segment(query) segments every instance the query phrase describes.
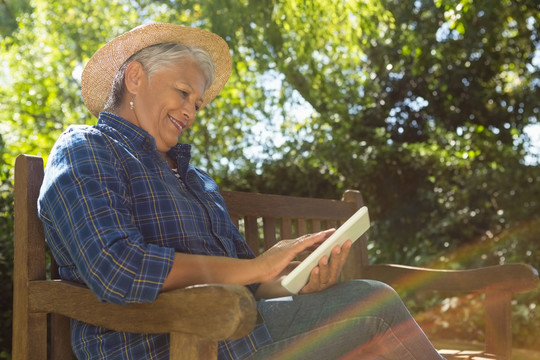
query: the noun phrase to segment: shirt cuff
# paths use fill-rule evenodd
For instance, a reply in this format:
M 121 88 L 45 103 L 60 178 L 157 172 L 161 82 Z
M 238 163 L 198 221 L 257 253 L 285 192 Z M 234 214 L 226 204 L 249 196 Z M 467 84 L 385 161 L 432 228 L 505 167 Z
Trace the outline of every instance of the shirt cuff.
M 174 260 L 175 252 L 174 248 L 165 248 L 152 244 L 148 244 L 142 256 L 141 265 L 140 269 L 134 281 L 132 289 L 128 297 L 134 302 L 151 302 L 155 300 L 161 291 L 164 281 L 171 271 Z

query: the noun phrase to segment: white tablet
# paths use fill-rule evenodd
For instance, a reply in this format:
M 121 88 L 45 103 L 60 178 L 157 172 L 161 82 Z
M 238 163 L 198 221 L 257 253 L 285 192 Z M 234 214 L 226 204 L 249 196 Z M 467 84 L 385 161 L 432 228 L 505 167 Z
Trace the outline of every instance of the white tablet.
M 341 245 L 349 239 L 354 242 L 364 233 L 367 231 L 370 226 L 369 216 L 367 207 L 364 206 L 355 213 L 315 250 L 307 257 L 292 271 L 282 280 L 281 285 L 292 293 L 298 293 L 301 289 L 308 282 L 311 271 L 314 267 L 318 265 L 319 260 L 324 256 L 330 256 L 332 249 L 337 245 Z

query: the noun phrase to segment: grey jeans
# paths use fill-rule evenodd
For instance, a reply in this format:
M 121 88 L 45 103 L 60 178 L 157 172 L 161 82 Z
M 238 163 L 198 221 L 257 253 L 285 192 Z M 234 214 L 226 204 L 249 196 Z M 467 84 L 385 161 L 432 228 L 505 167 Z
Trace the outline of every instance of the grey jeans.
M 268 328 L 273 340 L 271 344 L 263 347 L 247 359 L 298 359 L 321 360 L 344 359 L 433 360 L 443 359 L 437 352 L 410 314 L 398 295 L 391 287 L 379 282 L 367 280 L 355 280 L 341 283 L 318 293 L 273 299 L 262 300 L 258 302 L 258 309 Z

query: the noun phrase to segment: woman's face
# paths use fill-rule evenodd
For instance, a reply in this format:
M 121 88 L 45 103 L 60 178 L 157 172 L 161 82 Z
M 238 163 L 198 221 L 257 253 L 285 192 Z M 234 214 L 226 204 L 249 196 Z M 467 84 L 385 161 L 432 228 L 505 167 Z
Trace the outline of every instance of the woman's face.
M 133 101 L 135 107 L 132 111 L 134 115 L 134 123 L 154 137 L 158 151 L 164 154 L 177 144 L 179 137 L 185 129 L 193 124 L 196 114 L 202 103 L 202 98 L 205 86 L 205 78 L 198 64 L 192 58 L 186 58 L 179 61 L 172 67 L 154 72 L 149 80 L 146 76 L 141 76 L 141 82 Z

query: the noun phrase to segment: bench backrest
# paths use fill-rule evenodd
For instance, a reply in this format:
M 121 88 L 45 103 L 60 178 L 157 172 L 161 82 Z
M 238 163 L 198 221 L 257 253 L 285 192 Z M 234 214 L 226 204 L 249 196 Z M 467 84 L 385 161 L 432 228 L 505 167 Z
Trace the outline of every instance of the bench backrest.
M 17 159 L 15 168 L 14 249 L 14 275 L 13 282 L 14 286 L 13 303 L 13 353 L 22 354 L 22 358 L 30 358 L 35 354 L 42 354 L 47 352 L 47 313 L 31 313 L 27 310 L 29 306 L 29 289 L 27 285 L 32 280 L 45 280 L 47 276 L 46 267 L 45 244 L 42 225 L 37 216 L 37 200 L 43 177 L 43 161 L 40 157 L 20 155 Z
M 251 249 L 258 255 L 275 244 L 278 240 L 295 238 L 308 233 L 313 233 L 332 227 L 337 228 L 364 204 L 360 191 L 348 190 L 344 194 L 342 200 L 307 198 L 265 194 L 227 191 L 223 191 L 222 194 L 227 204 L 231 218 L 244 235 Z M 362 267 L 368 264 L 367 247 L 365 234 L 354 244 L 342 274 L 343 280 L 361 277 Z

